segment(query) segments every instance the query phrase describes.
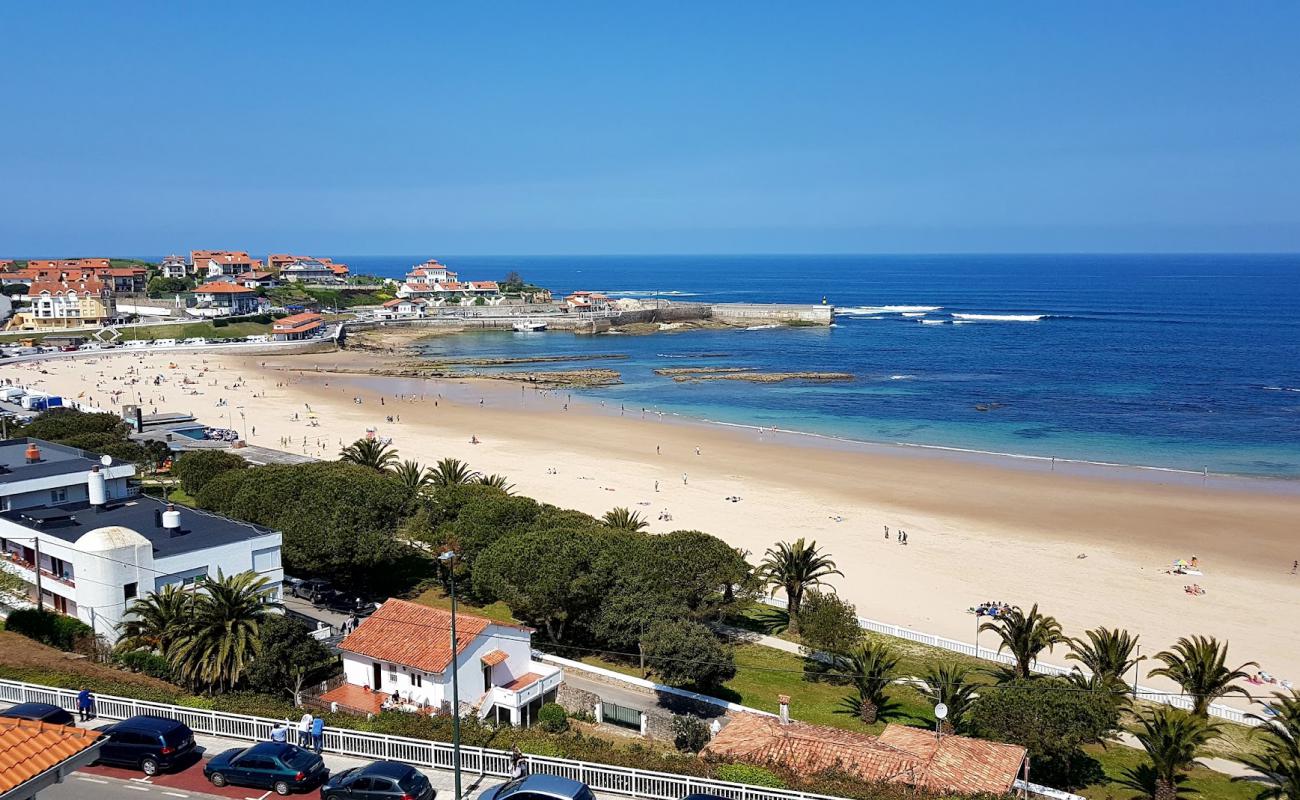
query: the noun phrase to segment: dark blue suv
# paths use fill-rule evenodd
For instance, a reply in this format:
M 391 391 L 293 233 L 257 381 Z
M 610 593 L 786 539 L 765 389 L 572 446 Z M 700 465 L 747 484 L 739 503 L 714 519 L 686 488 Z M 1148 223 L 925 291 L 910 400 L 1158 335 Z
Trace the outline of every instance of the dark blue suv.
M 98 762 L 140 769 L 147 775 L 156 775 L 190 759 L 196 747 L 192 731 L 183 723 L 164 717 L 141 715 L 96 729 L 106 735 L 98 755 Z

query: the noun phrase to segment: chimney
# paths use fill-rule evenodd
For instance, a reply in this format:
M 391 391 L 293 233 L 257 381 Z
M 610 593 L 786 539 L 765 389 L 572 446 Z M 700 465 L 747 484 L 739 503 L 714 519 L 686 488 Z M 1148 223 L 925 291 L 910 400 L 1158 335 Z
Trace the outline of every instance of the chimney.
M 30 464 L 39 462 L 41 458 L 41 451 L 38 445 L 33 442 L 28 445 L 25 452 L 26 461 Z
M 781 724 L 788 724 L 791 722 L 789 709 L 790 699 L 789 695 L 782 694 L 778 695 L 779 713 Z
M 88 498 L 90 505 L 97 511 L 101 510 L 106 504 L 107 500 L 106 480 L 98 465 L 92 468 L 87 479 Z

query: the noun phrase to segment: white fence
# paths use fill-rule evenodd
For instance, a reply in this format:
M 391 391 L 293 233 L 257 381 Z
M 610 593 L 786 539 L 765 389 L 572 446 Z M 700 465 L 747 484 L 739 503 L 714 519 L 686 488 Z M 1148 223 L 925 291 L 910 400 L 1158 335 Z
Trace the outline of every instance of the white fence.
M 753 786 L 665 773 L 540 756 L 528 756 L 531 773 L 562 776 L 585 783 L 595 791 L 653 800 L 677 800 L 693 793 L 707 793 L 734 800 L 840 800 L 830 796 Z M 272 729 L 284 721 L 96 694 L 94 707 L 98 717 L 119 721 L 142 713 L 181 721 L 195 733 L 245 741 L 268 741 Z M 454 751 L 452 744 L 343 729 L 325 728 L 323 739 L 323 751 L 354 757 L 393 760 L 424 767 L 446 770 L 453 769 Z M 45 702 L 74 712 L 77 691 L 0 679 L 0 703 Z M 463 745 L 460 749 L 461 769 L 467 773 L 505 778 L 511 775 L 511 752 Z M 1085 800 L 1078 796 L 1018 781 L 1015 788 L 1055 800 Z
M 952 639 L 866 618 L 858 617 L 858 624 L 866 630 L 927 645 L 1002 664 L 1014 664 L 1014 658 L 1008 653 L 970 643 Z M 1134 693 L 1137 698 L 1189 710 L 1194 706 L 1190 697 L 1138 685 Z M 1212 704 L 1209 708 L 1209 714 L 1239 724 L 1254 726 L 1260 723 L 1248 717 L 1246 712 L 1221 704 Z M 1031 666 L 1033 671 L 1042 674 L 1057 676 L 1069 675 L 1073 669 L 1035 660 Z M 786 609 L 786 601 L 782 598 L 764 598 L 763 603 L 782 609 Z

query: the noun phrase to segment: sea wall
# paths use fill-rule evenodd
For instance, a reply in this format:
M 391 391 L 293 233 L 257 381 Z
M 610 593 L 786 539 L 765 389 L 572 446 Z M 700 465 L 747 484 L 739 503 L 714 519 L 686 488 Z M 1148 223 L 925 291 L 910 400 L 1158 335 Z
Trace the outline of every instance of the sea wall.
M 832 321 L 834 307 L 827 305 L 761 304 L 726 303 L 712 305 L 712 318 L 719 320 L 737 322 L 755 322 L 759 321 L 807 323 L 829 325 Z

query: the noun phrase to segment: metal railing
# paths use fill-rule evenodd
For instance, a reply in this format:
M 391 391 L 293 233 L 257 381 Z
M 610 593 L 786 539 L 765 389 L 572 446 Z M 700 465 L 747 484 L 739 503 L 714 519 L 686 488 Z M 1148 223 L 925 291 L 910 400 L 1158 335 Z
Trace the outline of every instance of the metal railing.
M 857 621 L 860 627 L 866 630 L 1002 664 L 1015 664 L 1015 659 L 1008 653 L 981 646 L 977 648 L 975 644 L 952 639 L 866 618 L 858 617 Z M 1131 692 L 1138 699 L 1169 705 L 1187 710 L 1193 707 L 1192 699 L 1180 694 L 1137 685 Z M 1211 704 L 1208 711 L 1210 715 L 1236 723 L 1251 726 L 1260 725 L 1259 721 L 1251 718 L 1247 712 L 1222 704 Z M 1072 673 L 1073 669 L 1036 660 L 1031 665 L 1031 670 L 1040 674 L 1055 676 L 1066 676 Z M 764 598 L 762 603 L 785 610 L 787 602 L 781 598 Z
M 558 775 L 583 782 L 596 791 L 654 800 L 676 800 L 692 793 L 709 793 L 733 800 L 840 800 L 832 796 L 753 786 L 674 774 L 541 756 L 527 756 L 531 773 Z M 97 694 L 95 701 L 96 716 L 115 721 L 146 713 L 180 721 L 198 734 L 248 741 L 268 741 L 272 730 L 285 721 Z M 448 743 L 326 727 L 321 748 L 326 752 L 359 758 L 395 760 L 417 766 L 446 770 L 453 769 L 454 747 Z M 0 703 L 42 702 L 53 704 L 75 712 L 77 691 L 0 679 Z M 510 751 L 460 746 L 461 770 L 483 776 L 509 778 L 512 771 Z M 1077 796 L 1017 781 L 1015 788 L 1062 800 L 1084 800 Z

